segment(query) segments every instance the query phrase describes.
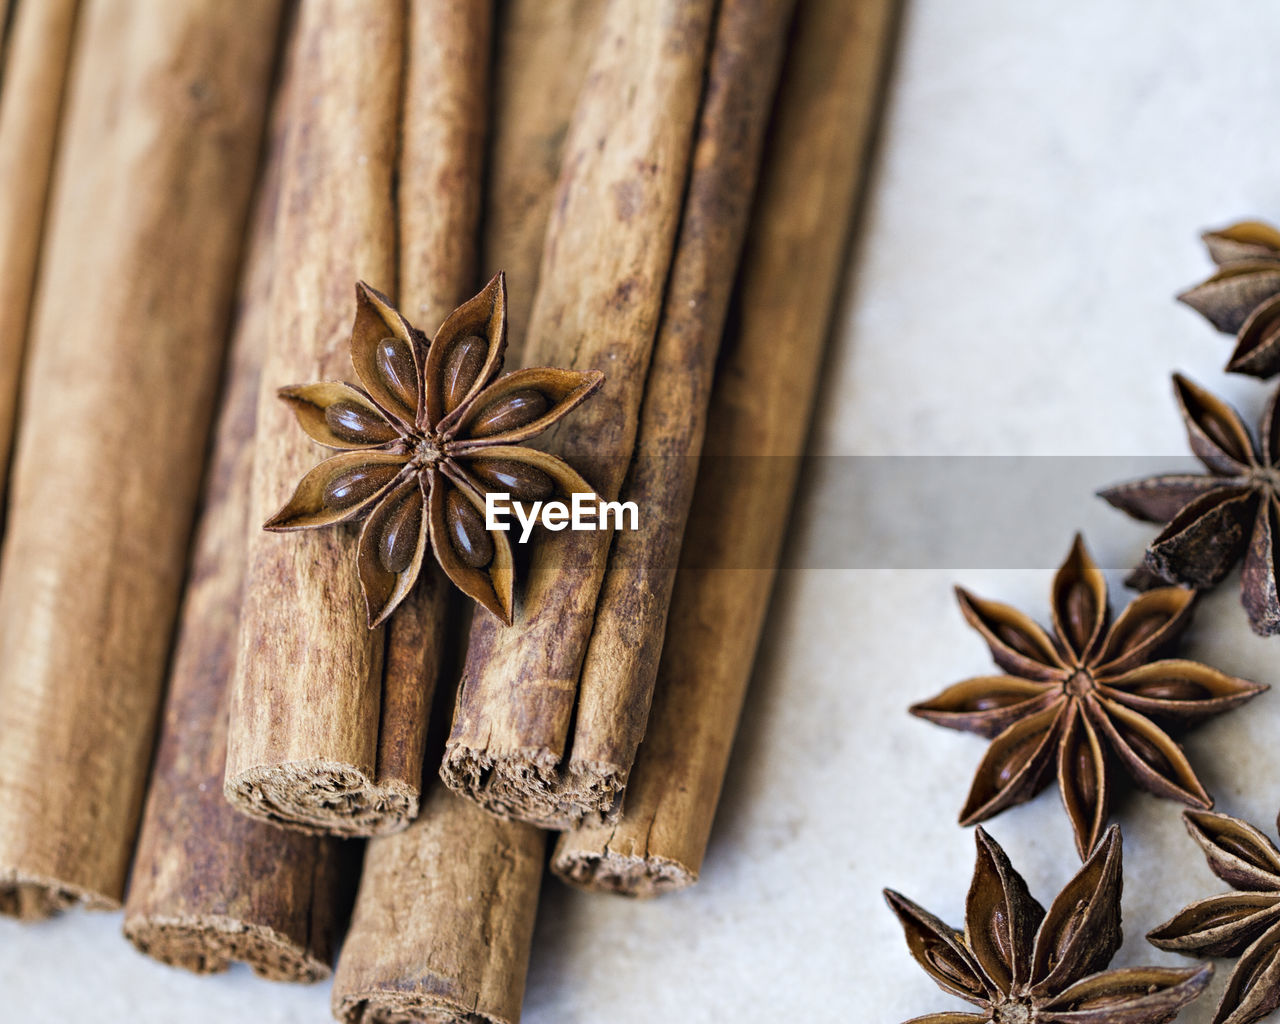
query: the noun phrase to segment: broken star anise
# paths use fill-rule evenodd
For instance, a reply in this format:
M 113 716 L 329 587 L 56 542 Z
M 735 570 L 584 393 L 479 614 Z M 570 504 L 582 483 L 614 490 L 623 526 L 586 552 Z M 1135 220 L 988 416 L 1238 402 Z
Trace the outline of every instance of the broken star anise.
M 1078 535 L 1067 558 L 1056 574 L 1052 589 L 1053 639 L 1027 616 L 1006 604 L 980 599 L 957 587 L 957 596 L 966 621 L 982 635 L 1004 675 L 977 677 L 953 685 L 932 699 L 911 707 L 911 713 L 941 725 L 994 738 L 976 773 L 960 817 L 961 825 L 976 824 L 1031 798 L 1047 786 L 1054 771 L 1081 858 L 1094 848 L 1107 820 L 1114 768 L 1120 764 L 1144 790 L 1206 809 L 1212 803 L 1179 745 L 1156 723 L 1188 725 L 1241 704 L 1267 687 L 1229 676 L 1194 661 L 1161 657 L 1190 622 L 1195 592 L 1168 586 L 1139 595 L 1110 626 L 1106 581 Z
M 1228 371 L 1268 378 L 1280 371 L 1280 231 L 1270 225 L 1255 221 L 1244 221 L 1202 235 L 1211 257 L 1218 268 L 1210 278 L 1178 296 L 1179 300 L 1197 310 L 1220 331 L 1237 335 L 1237 344 L 1226 367 Z
M 1000 847 L 981 827 L 976 830 L 977 860 L 966 903 L 964 932 L 956 930 L 893 890 L 885 890 L 885 896 L 902 925 L 911 954 L 939 987 L 978 1007 L 981 1012 L 941 1012 L 916 1018 L 907 1024 L 1121 1024 L 1164 1024 L 1201 993 L 1213 972 L 1210 965 L 1189 969 L 1146 967 L 1105 970 L 1121 944 L 1122 849 L 1118 826 L 1111 826 L 1099 848 L 1057 896 L 1047 912 L 1029 893 L 1028 887 Z
M 1203 850 L 1212 873 L 1238 890 L 1196 901 L 1148 934 L 1148 940 L 1159 948 L 1204 957 L 1240 957 L 1231 974 L 1213 1020 L 1213 1024 L 1250 1024 L 1280 1006 L 1280 852 L 1260 830 L 1241 820 L 1214 812 L 1184 812 L 1184 824 Z
M 418 579 L 428 546 L 453 583 L 509 625 L 513 606 L 513 557 L 506 533 L 485 529 L 485 493 L 499 490 L 520 503 L 593 491 L 563 460 L 522 444 L 559 420 L 601 386 L 603 374 L 550 368 L 523 369 L 499 376 L 506 342 L 505 279 L 499 273 L 480 293 L 449 314 L 430 342 L 379 293 L 362 282 L 356 287 L 357 309 L 350 342 L 351 360 L 363 388 L 334 380 L 283 388 L 278 394 L 291 405 L 303 430 L 315 441 L 342 452 L 319 464 L 303 478 L 289 502 L 264 525 L 267 530 L 285 531 L 314 528 L 365 517 L 358 544 L 357 563 L 371 628 L 386 619 Z
M 1145 567 L 1159 579 L 1204 589 L 1217 585 L 1243 555 L 1242 598 L 1253 632 L 1266 636 L 1280 632 L 1280 595 L 1277 590 L 1277 545 L 1280 541 L 1280 390 L 1270 396 L 1259 425 L 1260 443 L 1255 441 L 1235 408 L 1178 374 L 1174 376 L 1175 393 L 1193 452 L 1208 470 L 1208 474 L 1165 474 L 1124 483 L 1098 492 L 1102 498 L 1135 518 L 1165 525 L 1145 552 Z

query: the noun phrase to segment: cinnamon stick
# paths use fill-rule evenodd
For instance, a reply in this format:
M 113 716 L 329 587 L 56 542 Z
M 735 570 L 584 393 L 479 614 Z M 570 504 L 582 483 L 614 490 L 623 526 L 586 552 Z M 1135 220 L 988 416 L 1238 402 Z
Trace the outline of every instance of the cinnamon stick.
M 562 878 L 592 888 L 643 896 L 686 886 L 699 874 L 777 564 L 842 264 L 845 232 L 861 182 L 896 10 L 895 0 L 862 0 L 851 13 L 847 0 L 812 0 L 798 6 L 796 30 L 786 64 L 743 263 L 739 333 L 731 339 L 715 384 L 698 481 L 672 600 L 649 726 L 632 772 L 621 822 L 578 829 L 560 838 L 552 868 Z
M 279 387 L 319 379 L 352 379 L 348 345 L 355 305 L 354 286 L 361 279 L 392 295 L 395 290 L 395 228 L 393 196 L 405 30 L 403 5 L 318 0 L 300 6 L 294 88 L 299 111 L 286 141 L 266 358 L 263 367 L 250 504 L 248 564 L 231 706 L 224 793 L 238 809 L 256 818 L 318 833 L 364 835 L 403 829 L 418 811 L 425 726 L 421 694 L 383 691 L 383 631 L 368 629 L 355 564 L 357 533 L 351 526 L 293 534 L 267 534 L 259 526 L 286 501 L 298 479 L 319 459 L 276 392 Z
M 615 534 L 581 676 L 568 772 L 582 792 L 599 792 L 598 812 L 615 818 L 628 776 L 646 726 L 682 537 L 696 478 L 713 372 L 745 232 L 763 143 L 794 0 L 722 0 L 681 226 L 646 388 L 633 463 L 621 496 L 643 510 L 638 529 Z
M 18 11 L 0 10 L 0 25 L 5 26 L 3 80 L 0 84 L 0 180 L 6 183 L 0 194 L 0 503 L 4 497 L 17 408 L 18 389 L 59 124 L 79 0 L 50 0 L 46 2 L 24 3 Z
M 570 119 L 590 62 L 605 4 L 603 0 L 499 0 L 497 7 L 486 214 L 482 224 L 480 280 L 487 280 L 500 270 L 507 271 L 508 365 L 515 364 L 515 352 L 523 343 L 537 283 L 543 243 Z
M 262 135 L 280 11 L 278 2 L 231 6 L 216 0 L 141 6 L 88 0 L 79 28 L 34 320 L 0 585 L 0 881 L 0 910 L 25 917 L 42 916 L 79 899 L 93 908 L 118 906 L 138 823 L 236 275 L 236 264 Z
M 519 1017 L 543 860 L 544 835 L 532 827 L 497 820 L 450 792 L 437 779 L 429 788 L 419 817 L 406 831 L 370 841 L 353 917 L 335 976 L 332 1002 L 335 1016 L 352 1024 L 390 1020 L 515 1022 Z M 469 125 L 482 122 L 486 47 L 483 5 L 447 0 L 417 0 L 411 8 L 410 66 L 406 124 L 413 124 L 414 95 L 421 96 L 422 118 L 446 115 L 418 160 L 405 160 L 400 217 L 402 274 L 406 293 L 425 314 L 437 320 L 472 289 L 478 207 L 471 200 L 481 179 L 481 154 Z M 439 646 L 434 647 L 430 664 L 419 661 L 415 677 L 426 693 L 434 686 Z M 401 647 L 393 626 L 389 660 Z M 452 255 L 445 259 L 445 234 L 456 244 Z
M 125 906 L 124 933 L 137 948 L 161 961 L 202 973 L 225 970 L 233 960 L 244 960 L 260 975 L 274 980 L 313 981 L 330 975 L 339 882 L 336 841 L 307 836 L 250 819 L 231 808 L 222 797 L 230 678 L 233 671 L 244 576 L 255 416 L 263 351 L 261 341 L 269 324 L 274 234 L 287 99 L 284 92 L 277 97 L 271 145 L 255 203 L 217 428 L 171 665 L 165 714 Z
M 607 376 L 603 389 L 549 436 L 548 446 L 566 455 L 604 498 L 616 497 L 633 447 L 641 396 L 677 228 L 701 90 L 714 3 L 706 0 L 618 0 L 606 10 L 594 59 L 569 132 L 555 206 L 550 221 L 525 354 L 527 363 L 602 370 Z M 513 626 L 504 628 L 492 615 L 476 615 L 441 774 L 449 785 L 496 813 L 543 825 L 562 823 L 612 797 L 579 789 L 562 769 L 581 668 L 608 549 L 607 532 L 542 532 L 522 580 Z

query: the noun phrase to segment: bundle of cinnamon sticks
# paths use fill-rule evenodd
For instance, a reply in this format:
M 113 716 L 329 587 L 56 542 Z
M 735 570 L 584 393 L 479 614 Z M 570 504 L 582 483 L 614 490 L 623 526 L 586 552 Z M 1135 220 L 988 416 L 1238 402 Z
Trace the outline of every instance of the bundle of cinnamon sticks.
M 203 973 L 243 960 L 268 979 L 311 981 L 334 974 L 333 1011 L 340 1020 L 518 1020 L 549 830 L 561 830 L 550 867 L 570 883 L 638 896 L 686 885 L 698 877 L 776 568 L 893 33 L 894 0 L 445 0 L 219 3 L 215 0 L 14 0 L 0 80 L 0 279 L 0 462 L 8 471 L 0 591 L 0 911 L 34 919 L 75 903 L 124 910 L 124 934 L 150 956 Z M 354 561 L 360 532 L 350 525 L 279 535 L 260 528 L 318 456 L 276 391 L 303 380 L 355 380 L 348 350 L 358 280 L 382 292 L 426 337 L 499 269 L 507 278 L 507 364 L 603 371 L 605 387 L 538 442 L 573 465 L 602 498 L 636 503 L 637 527 L 609 532 L 539 531 L 520 560 L 511 624 L 462 598 L 432 565 L 385 625 L 370 630 Z

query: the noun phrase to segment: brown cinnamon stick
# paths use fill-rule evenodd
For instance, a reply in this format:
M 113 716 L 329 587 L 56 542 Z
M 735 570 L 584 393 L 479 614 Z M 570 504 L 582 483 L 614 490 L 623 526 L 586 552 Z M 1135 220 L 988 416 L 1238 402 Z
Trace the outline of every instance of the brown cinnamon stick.
M 700 869 L 778 560 L 842 262 L 845 230 L 860 186 L 895 16 L 895 0 L 862 0 L 852 12 L 846 0 L 812 0 L 798 6 L 796 33 L 788 55 L 742 269 L 740 330 L 729 345 L 715 383 L 698 481 L 670 611 L 649 727 L 631 776 L 621 822 L 572 831 L 561 838 L 552 859 L 555 873 L 582 886 L 644 896 L 693 883 Z
M 616 0 L 605 13 L 595 57 L 574 116 L 547 238 L 525 354 L 527 363 L 603 370 L 604 388 L 551 435 L 547 446 L 567 455 L 603 497 L 616 497 L 633 447 L 640 402 L 679 217 L 702 83 L 713 4 L 705 0 Z M 497 813 L 544 825 L 567 821 L 609 797 L 577 790 L 562 769 L 579 677 L 608 548 L 607 532 L 542 532 L 521 582 L 513 627 L 503 627 L 492 615 L 476 615 L 441 775 L 451 787 Z
M 487 200 L 481 240 L 481 281 L 505 269 L 507 281 L 508 366 L 515 366 L 515 349 L 522 347 L 537 283 L 544 238 L 569 123 L 595 46 L 605 0 L 498 0 L 496 20 L 493 101 L 491 112 Z
M 277 99 L 273 139 L 255 202 L 219 418 L 173 657 L 162 729 L 125 905 L 124 933 L 141 951 L 164 962 L 202 973 L 225 970 L 233 960 L 244 960 L 259 974 L 275 980 L 313 981 L 330 975 L 338 884 L 336 840 L 312 837 L 256 821 L 235 811 L 222 797 L 230 681 L 234 666 L 245 565 L 254 428 L 264 337 L 269 323 L 274 231 L 287 103 L 284 92 Z
M 140 7 L 90 0 L 81 15 L 35 313 L 0 584 L 0 890 L 0 910 L 26 917 L 41 916 L 78 899 L 95 908 L 119 905 L 138 822 L 236 276 L 236 265 L 262 133 L 281 6 L 270 2 L 235 7 L 213 0 Z
M 519 1016 L 543 859 L 544 835 L 532 827 L 496 820 L 435 781 L 426 795 L 420 817 L 404 832 L 370 841 L 355 910 L 333 983 L 334 1016 L 351 1023 L 397 1020 L 515 1022 Z M 409 86 L 408 105 L 419 94 L 424 112 L 455 112 L 433 133 L 439 144 L 423 150 L 419 161 L 406 160 L 401 209 L 401 259 L 406 294 L 436 320 L 472 290 L 478 208 L 471 200 L 481 177 L 481 154 L 467 126 L 483 121 L 485 34 L 480 5 L 449 0 L 419 0 L 411 7 L 410 83 L 435 83 L 435 94 Z M 414 677 L 426 693 L 432 689 L 439 651 L 438 644 L 428 665 L 419 659 Z M 410 647 L 400 644 L 393 626 L 389 659 Z M 443 233 L 457 244 L 446 260 Z M 494 192 L 495 201 L 507 201 L 504 192 Z
M 0 502 L 4 496 L 16 414 L 20 372 L 25 346 L 52 169 L 79 0 L 50 0 L 40 3 L 25 3 L 14 13 L 0 7 L 0 25 L 9 27 L 4 43 L 3 80 L 0 84 L 0 180 L 6 184 L 0 195 Z
M 614 538 L 582 670 L 568 771 L 580 791 L 600 793 L 599 812 L 614 818 L 646 726 L 682 537 L 694 488 L 714 368 L 741 249 L 794 0 L 724 0 L 720 7 L 684 213 L 646 388 L 633 463 L 621 495 L 643 510 L 637 530 L 619 531 Z
M 354 284 L 361 279 L 392 295 L 395 290 L 395 226 L 393 202 L 405 29 L 403 5 L 318 1 L 300 5 L 294 89 L 299 111 L 286 142 L 266 359 L 263 366 L 250 510 L 246 588 L 231 706 L 224 793 L 237 808 L 252 816 L 308 831 L 363 835 L 403 829 L 418 811 L 425 723 L 421 694 L 383 691 L 383 631 L 368 629 L 355 564 L 356 532 L 351 526 L 293 534 L 266 534 L 259 526 L 285 502 L 297 480 L 317 461 L 317 453 L 276 394 L 277 388 L 309 380 L 352 378 L 348 344 L 354 315 Z

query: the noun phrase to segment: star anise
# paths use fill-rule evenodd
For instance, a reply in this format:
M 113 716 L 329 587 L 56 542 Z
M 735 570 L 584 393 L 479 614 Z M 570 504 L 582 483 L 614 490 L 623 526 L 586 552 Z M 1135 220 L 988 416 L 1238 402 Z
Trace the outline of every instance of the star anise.
M 1180 300 L 1204 315 L 1220 332 L 1237 334 L 1237 345 L 1225 369 L 1266 379 L 1280 371 L 1280 231 L 1265 223 L 1246 220 L 1203 235 L 1203 240 L 1218 269 L 1210 278 L 1178 296 Z
M 1280 852 L 1260 830 L 1245 822 L 1223 814 L 1208 812 L 1183 812 L 1186 828 L 1203 850 L 1212 872 L 1237 890 L 1197 901 L 1148 934 L 1148 939 L 1159 948 L 1205 957 L 1239 957 L 1215 1014 L 1212 1024 L 1250 1024 L 1280 1006 Z
M 1101 845 L 1057 896 L 1046 914 L 1001 848 L 981 827 L 976 830 L 977 860 L 966 903 L 964 932 L 956 930 L 893 890 L 885 890 L 886 898 L 902 925 L 911 954 L 939 987 L 978 1007 L 981 1013 L 945 1012 L 918 1017 L 907 1024 L 1068 1024 L 1164 1024 L 1201 993 L 1213 972 L 1210 964 L 1194 969 L 1147 967 L 1105 970 L 1121 944 L 1122 849 L 1118 826 L 1110 827 Z
M 303 478 L 289 502 L 264 525 L 267 530 L 298 530 L 365 518 L 357 549 L 357 563 L 371 628 L 386 619 L 418 579 L 428 546 L 447 575 L 464 592 L 509 624 L 513 605 L 513 557 L 506 533 L 485 529 L 485 493 L 499 490 L 520 503 L 593 491 L 583 478 L 558 457 L 522 445 L 566 415 L 601 385 L 603 374 L 550 368 L 522 369 L 499 377 L 506 342 L 505 279 L 500 273 L 478 294 L 450 314 L 430 341 L 401 315 L 384 296 L 362 282 L 356 287 L 357 309 L 350 344 L 352 363 L 363 388 L 334 380 L 283 388 L 279 393 L 292 407 L 301 426 L 314 441 L 343 452 L 319 464 Z
M 1188 725 L 1241 704 L 1267 687 L 1229 676 L 1194 661 L 1160 658 L 1189 624 L 1195 592 L 1168 586 L 1139 595 L 1110 626 L 1106 582 L 1078 535 L 1067 558 L 1056 574 L 1052 589 L 1053 639 L 1028 617 L 1010 606 L 980 599 L 957 587 L 962 614 L 984 639 L 1005 675 L 977 677 L 953 685 L 931 700 L 911 706 L 910 713 L 951 728 L 975 732 L 993 740 L 976 773 L 960 818 L 961 825 L 976 824 L 1031 798 L 1047 786 L 1054 771 L 1081 858 L 1094 848 L 1107 820 L 1114 768 L 1122 765 L 1139 786 L 1157 795 L 1207 809 L 1212 803 L 1179 745 L 1157 723 Z
M 1255 442 L 1236 409 L 1180 375 L 1174 375 L 1175 392 L 1193 452 L 1208 470 L 1208 474 L 1164 474 L 1122 484 L 1098 492 L 1110 504 L 1143 521 L 1166 524 L 1145 552 L 1145 566 L 1158 578 L 1206 590 L 1219 583 L 1243 555 L 1242 600 L 1255 634 L 1272 635 L 1280 631 L 1280 596 L 1277 591 L 1277 545 L 1280 541 L 1280 419 L 1276 413 L 1280 390 L 1269 399 L 1259 424 L 1260 444 Z

